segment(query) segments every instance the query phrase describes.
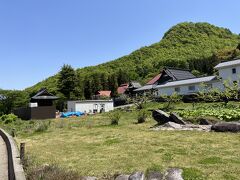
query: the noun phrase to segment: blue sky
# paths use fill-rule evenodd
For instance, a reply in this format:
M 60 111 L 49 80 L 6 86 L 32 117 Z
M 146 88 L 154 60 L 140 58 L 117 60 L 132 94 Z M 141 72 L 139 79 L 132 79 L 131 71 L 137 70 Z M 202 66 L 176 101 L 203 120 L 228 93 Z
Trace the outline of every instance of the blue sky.
M 99 64 L 126 55 L 139 48 L 160 41 L 163 35 L 169 28 L 178 23 L 187 21 L 198 22 L 208 22 L 218 26 L 229 28 L 233 32 L 240 33 L 240 15 L 239 10 L 240 4 L 240 0 L 150 0 L 49 0 L 0 0 L 0 88 L 7 89 L 23 89 L 32 85 L 58 72 L 64 63 L 69 64 L 76 68 Z

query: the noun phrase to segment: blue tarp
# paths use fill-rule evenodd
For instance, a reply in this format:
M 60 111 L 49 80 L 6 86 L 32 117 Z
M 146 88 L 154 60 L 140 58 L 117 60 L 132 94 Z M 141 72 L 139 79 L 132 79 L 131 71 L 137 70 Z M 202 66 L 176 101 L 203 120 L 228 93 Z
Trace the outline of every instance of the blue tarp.
M 77 116 L 78 117 L 84 115 L 84 113 L 80 112 L 65 112 L 67 113 L 62 113 L 61 116 L 61 118 L 72 117 L 73 116 Z

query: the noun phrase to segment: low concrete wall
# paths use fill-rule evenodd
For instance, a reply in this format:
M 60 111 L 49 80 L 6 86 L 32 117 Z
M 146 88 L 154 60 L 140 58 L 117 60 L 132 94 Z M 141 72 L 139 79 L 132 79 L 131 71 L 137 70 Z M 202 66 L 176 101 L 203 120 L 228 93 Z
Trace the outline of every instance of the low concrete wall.
M 9 180 L 26 180 L 26 179 L 23 168 L 20 162 L 20 158 L 19 154 L 18 149 L 13 138 L 7 133 L 2 129 L 0 129 L 0 134 L 5 142 L 6 144 L 8 156 L 8 174 Z

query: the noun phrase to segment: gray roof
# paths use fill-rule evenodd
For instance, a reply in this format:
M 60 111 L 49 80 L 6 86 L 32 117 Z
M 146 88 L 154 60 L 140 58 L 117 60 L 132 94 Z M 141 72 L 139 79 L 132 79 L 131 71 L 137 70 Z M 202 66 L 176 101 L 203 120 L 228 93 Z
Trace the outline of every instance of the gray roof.
M 156 86 L 156 88 L 172 87 L 177 86 L 185 85 L 190 84 L 202 83 L 209 82 L 215 80 L 217 80 L 216 76 L 209 76 L 205 77 L 195 78 L 183 80 L 178 81 L 174 81 L 168 82 L 165 84 Z
M 196 77 L 190 72 L 188 71 L 190 70 L 178 69 L 170 68 L 166 68 L 165 71 L 169 76 L 173 78 L 173 80 L 180 80 L 194 78 Z
M 238 60 L 226 61 L 228 62 L 223 62 L 214 67 L 215 69 L 219 69 L 225 67 L 233 66 L 236 65 L 240 65 L 240 59 L 236 59 Z
M 113 102 L 112 98 L 111 100 L 71 100 L 66 102 L 80 103 L 94 103 L 94 102 L 98 103 L 111 102 L 109 103 Z
M 153 85 L 146 85 L 142 87 L 135 90 L 133 91 L 142 91 L 154 89 L 152 88 L 156 86 Z
M 50 93 L 44 88 L 42 89 L 39 91 L 37 91 L 39 92 L 30 99 L 32 99 L 37 100 L 42 99 L 55 100 L 59 98 L 55 96 Z
M 133 82 L 135 81 L 128 83 L 130 84 L 129 88 L 138 88 L 142 87 L 140 83 L 138 82 Z

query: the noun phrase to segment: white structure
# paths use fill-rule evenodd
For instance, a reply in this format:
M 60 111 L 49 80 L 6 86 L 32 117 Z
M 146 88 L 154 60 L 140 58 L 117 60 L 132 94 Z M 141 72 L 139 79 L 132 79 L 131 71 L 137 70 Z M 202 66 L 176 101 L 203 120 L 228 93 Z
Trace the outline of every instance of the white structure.
M 113 101 L 111 100 L 87 100 L 83 101 L 68 101 L 67 103 L 67 107 L 69 112 L 80 112 L 91 113 L 104 112 L 108 112 L 115 109 L 114 108 Z
M 219 71 L 219 77 L 217 76 L 211 76 L 196 78 L 187 79 L 183 80 L 166 82 L 165 84 L 162 84 L 155 87 L 158 96 L 163 95 L 171 95 L 175 92 L 181 95 L 184 95 L 198 92 L 204 88 L 207 89 L 215 88 L 220 90 L 224 90 L 224 87 L 223 82 L 227 80 L 230 84 L 238 82 L 240 78 L 240 60 L 232 60 L 234 61 L 230 61 L 221 63 L 214 67 L 216 69 Z M 202 86 L 202 84 L 206 85 L 207 86 Z
M 166 84 L 156 86 L 156 89 L 158 89 L 158 95 L 171 95 L 175 92 L 181 95 L 189 94 L 198 92 L 204 88 L 210 89 L 211 88 L 217 88 L 221 89 L 222 88 L 221 83 L 215 76 L 207 76 L 209 77 L 205 77 L 189 79 L 178 81 L 167 82 Z M 205 84 L 206 85 L 205 87 L 201 84 Z
M 218 70 L 220 78 L 223 80 L 227 80 L 234 83 L 235 82 L 239 81 L 240 71 L 240 60 L 232 60 L 234 61 L 230 61 L 221 63 L 214 67 L 214 68 Z

